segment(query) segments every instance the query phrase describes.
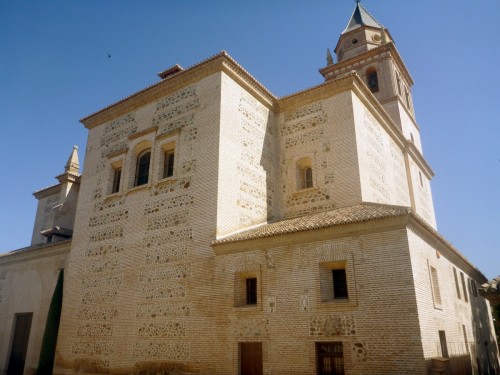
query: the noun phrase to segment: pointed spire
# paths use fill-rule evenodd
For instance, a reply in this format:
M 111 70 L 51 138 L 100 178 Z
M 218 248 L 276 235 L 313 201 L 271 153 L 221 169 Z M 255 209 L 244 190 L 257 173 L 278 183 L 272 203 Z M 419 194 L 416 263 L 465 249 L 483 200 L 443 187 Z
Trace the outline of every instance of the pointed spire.
M 369 13 L 357 0 L 356 3 L 356 7 L 346 28 L 342 34 L 355 29 L 362 26 L 369 26 L 377 28 L 383 28 L 383 26 L 372 16 Z
M 77 154 L 78 147 L 75 145 L 73 148 L 72 152 L 65 166 L 65 172 L 74 174 L 78 174 L 79 170 L 79 165 L 78 152 Z
M 327 66 L 329 66 L 333 64 L 333 57 L 332 57 L 330 49 L 328 47 L 327 52 Z

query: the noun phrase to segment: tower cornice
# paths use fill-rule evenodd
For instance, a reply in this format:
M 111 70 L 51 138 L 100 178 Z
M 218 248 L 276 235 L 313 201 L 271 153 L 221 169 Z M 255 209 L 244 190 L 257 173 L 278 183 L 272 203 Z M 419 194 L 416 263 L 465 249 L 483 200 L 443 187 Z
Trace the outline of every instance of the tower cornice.
M 410 86 L 414 84 L 414 82 L 399 53 L 396 48 L 394 43 L 390 42 L 386 44 L 362 53 L 356 56 L 336 63 L 320 69 L 319 72 L 324 76 L 326 80 L 335 78 L 335 72 L 341 72 L 347 67 L 361 65 L 369 59 L 373 59 L 378 56 L 388 58 L 392 57 L 398 67 Z M 385 52 L 389 55 L 382 56 Z

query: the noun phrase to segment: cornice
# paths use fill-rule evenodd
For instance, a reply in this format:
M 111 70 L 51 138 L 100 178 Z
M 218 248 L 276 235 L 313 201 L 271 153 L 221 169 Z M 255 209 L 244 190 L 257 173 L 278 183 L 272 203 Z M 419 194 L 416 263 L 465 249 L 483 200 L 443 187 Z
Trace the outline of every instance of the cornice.
M 399 146 L 403 152 L 408 153 L 424 172 L 430 180 L 434 175 L 434 172 L 423 156 L 414 144 L 406 138 L 402 132 L 392 119 L 380 102 L 373 95 L 366 85 L 356 73 L 357 84 L 353 86 L 353 90 L 366 107 L 370 110 L 371 114 L 379 121 L 386 131 Z
M 80 175 L 78 174 L 73 173 L 69 172 L 65 172 L 55 177 L 60 183 L 69 182 L 67 181 L 79 184 L 79 179 Z
M 356 73 L 351 73 L 343 77 L 328 81 L 313 87 L 279 98 L 276 103 L 276 113 L 281 113 L 299 106 L 303 106 L 320 100 L 323 100 L 338 94 L 353 89 Z
M 217 256 L 239 253 L 259 249 L 271 248 L 337 239 L 405 229 L 411 230 L 421 237 L 442 254 L 451 262 L 458 265 L 470 275 L 474 275 L 475 279 L 482 283 L 487 281 L 486 277 L 466 258 L 422 218 L 410 210 L 409 212 L 396 216 L 374 219 L 353 223 L 340 224 L 329 227 L 317 229 L 309 229 L 304 231 L 288 233 L 280 233 L 275 235 L 249 239 L 244 239 L 228 242 L 212 242 L 212 248 Z
M 428 179 L 430 179 L 434 176 L 434 172 L 430 166 L 426 161 L 423 156 L 413 142 L 406 140 L 406 145 L 405 152 L 409 154 L 408 155 L 412 157 L 412 159 L 419 167 L 425 174 Z
M 156 126 L 152 126 L 142 131 L 128 135 L 128 139 L 131 140 L 137 139 L 142 137 L 146 135 L 157 131 L 158 129 L 158 127 Z
M 90 129 L 134 110 L 167 95 L 172 94 L 181 89 L 197 82 L 216 73 L 223 71 L 256 95 L 265 105 L 272 106 L 275 98 L 267 89 L 244 69 L 224 51 L 172 76 L 166 78 L 102 109 L 81 119 L 80 122 L 88 129 Z
M 50 257 L 69 253 L 71 248 L 71 240 L 68 240 L 47 244 L 32 246 L 20 249 L 4 254 L 0 255 L 0 266 L 3 266 Z
M 470 275 L 475 275 L 476 279 L 482 283 L 483 282 L 487 281 L 487 279 L 482 272 L 478 269 L 457 249 L 450 243 L 438 232 L 416 213 L 412 212 L 409 216 L 408 224 L 408 228 L 417 234 L 422 236 L 426 241 L 434 247 L 441 253 L 451 262 L 458 265 L 462 265 L 464 267 L 460 267 Z
M 60 193 L 62 184 L 60 183 L 54 185 L 38 190 L 33 193 L 33 195 L 36 199 L 40 200 L 41 199 L 55 194 Z
M 344 68 L 350 65 L 362 64 L 366 60 L 370 58 L 374 59 L 375 58 L 386 59 L 388 56 L 383 56 L 384 51 L 390 54 L 389 58 L 392 57 L 398 66 L 403 75 L 411 87 L 414 83 L 414 82 L 400 55 L 393 42 L 388 42 L 387 44 L 379 46 L 368 51 L 362 53 L 356 56 L 350 58 L 336 63 L 323 68 L 318 71 L 324 76 L 328 73 L 336 70 Z

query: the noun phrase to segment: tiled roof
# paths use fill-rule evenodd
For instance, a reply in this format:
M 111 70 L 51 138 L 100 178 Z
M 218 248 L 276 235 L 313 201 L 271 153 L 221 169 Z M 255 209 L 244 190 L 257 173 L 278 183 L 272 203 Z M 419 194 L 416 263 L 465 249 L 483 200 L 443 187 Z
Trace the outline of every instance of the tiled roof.
M 340 208 L 328 211 L 295 218 L 282 220 L 267 224 L 214 241 L 213 245 L 274 236 L 324 228 L 340 225 L 358 223 L 376 219 L 403 216 L 413 211 L 408 207 L 364 203 L 362 204 Z
M 43 243 L 29 246 L 14 250 L 13 250 L 3 253 L 0 254 L 0 259 L 5 258 L 16 255 L 41 251 L 45 249 L 58 246 L 67 243 L 71 243 L 72 239 L 67 239 L 63 240 L 50 243 Z

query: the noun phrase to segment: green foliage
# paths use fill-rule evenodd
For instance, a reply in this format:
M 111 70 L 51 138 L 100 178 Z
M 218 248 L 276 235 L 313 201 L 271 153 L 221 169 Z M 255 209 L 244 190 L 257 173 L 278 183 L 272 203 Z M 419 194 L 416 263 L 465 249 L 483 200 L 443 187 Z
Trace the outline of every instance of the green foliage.
M 62 304 L 63 288 L 64 270 L 61 268 L 58 278 L 49 309 L 48 315 L 41 348 L 40 357 L 37 373 L 39 375 L 52 374 L 54 360 L 59 326 Z

